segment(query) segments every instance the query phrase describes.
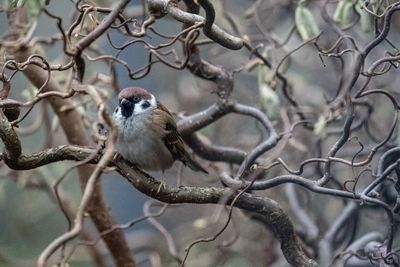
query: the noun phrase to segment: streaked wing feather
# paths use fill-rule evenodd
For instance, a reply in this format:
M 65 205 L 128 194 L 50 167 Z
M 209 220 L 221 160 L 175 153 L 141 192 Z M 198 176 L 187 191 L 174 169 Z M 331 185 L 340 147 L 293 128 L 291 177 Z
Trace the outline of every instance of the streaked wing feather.
M 153 123 L 159 126 L 157 130 L 162 131 L 160 136 L 163 136 L 163 140 L 165 145 L 171 153 L 174 159 L 180 160 L 186 165 L 195 171 L 201 171 L 209 173 L 195 161 L 193 160 L 185 149 L 183 140 L 182 139 L 178 132 L 176 123 L 172 115 L 167 108 L 162 105 L 161 103 L 157 102 L 158 109 L 154 109 Z
M 180 159 L 185 157 L 185 152 L 182 138 L 180 136 L 177 130 L 177 127 L 172 115 L 161 103 L 157 102 L 158 109 L 154 111 L 155 113 L 153 117 L 153 122 L 155 125 L 159 125 L 159 129 L 163 138 L 164 143 L 175 159 Z

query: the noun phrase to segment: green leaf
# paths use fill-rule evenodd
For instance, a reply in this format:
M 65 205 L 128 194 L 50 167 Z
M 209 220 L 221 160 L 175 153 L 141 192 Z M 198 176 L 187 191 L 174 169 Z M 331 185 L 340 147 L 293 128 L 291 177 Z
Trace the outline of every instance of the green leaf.
M 205 218 L 204 217 L 196 219 L 193 223 L 193 228 L 196 230 L 201 230 L 207 228 L 208 224 L 208 220 Z
M 337 5 L 333 16 L 333 20 L 338 23 L 344 26 L 346 26 L 350 25 L 353 13 L 353 8 L 354 4 L 352 0 L 340 0 Z
M 360 22 L 361 30 L 364 32 L 369 32 L 373 29 L 371 29 L 371 24 L 370 15 L 362 6 L 362 5 L 361 1 L 359 1 L 355 8 L 356 8 L 356 12 L 359 14 L 360 18 Z
M 21 98 L 22 97 L 28 101 L 32 99 L 37 93 L 38 89 L 32 85 L 30 84 L 19 94 L 21 94 Z
M 19 8 L 25 7 L 29 14 L 31 18 L 37 18 L 40 14 L 44 6 L 49 4 L 50 0 L 6 0 L 2 2 L 4 2 L 4 6 L 8 9 Z
M 58 116 L 54 116 L 51 122 L 51 131 L 54 132 L 59 126 L 59 120 Z
M 279 116 L 280 101 L 279 97 L 275 91 L 271 87 L 271 78 L 272 72 L 269 68 L 264 65 L 258 65 L 258 72 L 257 76 L 258 80 L 258 86 L 260 99 L 260 103 L 262 107 L 266 112 L 267 116 L 272 120 L 276 120 Z M 266 51 L 264 51 L 263 56 L 267 57 Z
M 279 115 L 280 100 L 278 96 L 274 90 L 266 84 L 263 84 L 263 85 L 259 87 L 259 92 L 261 104 L 267 115 L 271 120 L 275 120 L 278 119 Z
M 295 21 L 296 27 L 303 41 L 305 41 L 309 40 L 318 35 L 320 31 L 319 30 L 318 25 L 314 16 L 310 10 L 310 9 L 304 6 L 302 1 L 300 2 L 295 11 Z
M 343 16 L 343 12 L 345 4 L 346 1 L 344 0 L 340 0 L 342 1 L 339 1 L 337 5 L 333 16 L 333 20 L 336 22 L 341 23 L 341 20 Z
M 353 8 L 354 4 L 350 1 L 346 1 L 344 5 L 341 22 L 344 27 L 349 26 L 351 24 L 353 12 Z
M 30 15 L 35 18 L 39 16 L 42 10 L 44 5 L 44 1 L 38 0 L 27 0 L 26 3 L 26 7 Z
M 314 132 L 318 137 L 323 138 L 326 136 L 326 121 L 324 116 L 322 115 L 320 115 L 317 122 L 314 125 Z
M 17 0 L 16 7 L 21 8 L 19 7 L 23 7 L 24 3 L 25 5 L 26 0 Z
M 7 10 L 11 9 L 16 8 L 19 1 L 20 0 L 5 0 L 3 1 L 3 5 Z

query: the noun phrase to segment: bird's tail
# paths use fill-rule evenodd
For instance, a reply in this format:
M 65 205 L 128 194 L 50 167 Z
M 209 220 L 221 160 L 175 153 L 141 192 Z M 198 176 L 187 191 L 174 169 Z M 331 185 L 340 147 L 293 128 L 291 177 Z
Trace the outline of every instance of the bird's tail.
M 209 174 L 207 170 L 206 170 L 197 162 L 188 155 L 187 155 L 186 159 L 184 163 L 187 166 L 194 171 L 201 171 L 207 174 Z

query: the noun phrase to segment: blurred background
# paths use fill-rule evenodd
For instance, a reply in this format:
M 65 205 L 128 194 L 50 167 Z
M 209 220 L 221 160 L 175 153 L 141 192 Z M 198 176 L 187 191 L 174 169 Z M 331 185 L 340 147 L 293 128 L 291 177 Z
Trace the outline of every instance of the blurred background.
M 323 116 L 327 101 L 335 96 L 345 69 L 350 68 L 352 54 L 346 54 L 341 62 L 335 57 L 321 59 L 315 46 L 311 43 L 306 44 L 296 28 L 295 13 L 299 1 L 275 1 L 223 0 L 212 1 L 216 11 L 216 24 L 228 32 L 245 36 L 256 46 L 261 43 L 260 50 L 275 68 L 286 54 L 303 44 L 300 50 L 294 51 L 279 69 L 287 78 L 293 95 L 302 111 L 317 129 L 313 131 L 300 127 L 294 131 L 292 137 L 262 156 L 261 161 L 265 167 L 280 156 L 292 169 L 298 169 L 303 160 L 313 157 L 324 157 L 340 135 L 344 117 L 338 115 L 336 121 L 327 121 Z M 33 170 L 16 172 L 0 162 L 0 266 L 34 266 L 39 253 L 54 239 L 67 230 L 68 224 L 52 193 L 54 183 L 71 167 L 71 162 L 59 162 Z M 196 239 L 213 236 L 227 221 L 227 208 L 211 205 L 182 205 L 168 205 L 162 215 L 151 220 L 143 220 L 124 230 L 126 237 L 139 266 L 178 266 L 176 256 L 182 257 L 186 246 Z M 288 266 L 281 253 L 279 244 L 270 231 L 242 211 L 234 210 L 231 222 L 223 234 L 214 241 L 195 245 L 189 255 L 186 266 Z M 232 51 L 212 42 L 198 47 L 203 59 L 234 73 L 234 98 L 239 102 L 259 108 L 268 114 L 278 132 L 284 131 L 284 120 L 296 118 L 295 111 L 281 91 L 275 89 L 271 82 L 272 71 L 266 68 L 245 49 Z M 140 86 L 146 88 L 176 114 L 192 114 L 206 108 L 217 101 L 216 86 L 213 82 L 197 78 L 186 69 L 177 70 L 160 63 L 153 65 L 149 73 L 141 79 L 131 79 L 122 64 L 112 64 L 117 74 L 116 87 L 99 86 L 111 113 L 117 102 L 116 96 L 119 89 L 129 86 Z M 302 207 L 317 227 L 316 240 L 323 236 L 348 203 L 341 199 L 312 193 L 292 185 L 283 185 L 272 189 L 253 193 L 274 199 L 290 214 L 301 236 L 303 224 L 292 213 L 295 207 L 289 198 L 295 196 L 298 205 Z M 102 188 L 108 205 L 118 223 L 123 224 L 141 217 L 145 213 L 162 211 L 163 205 L 140 193 L 115 172 L 111 171 L 101 177 Z M 24 155 L 67 143 L 56 117 L 48 104 L 41 100 L 17 130 L 21 139 Z M 254 120 L 238 115 L 230 114 L 199 131 L 215 144 L 235 147 L 248 152 L 260 142 L 265 134 Z M 350 160 L 355 157 L 363 158 L 373 145 L 386 136 L 394 114 L 390 101 L 383 97 L 375 96 L 369 100 L 373 110 L 368 125 L 377 140 L 372 140 L 363 128 L 357 134 L 365 149 L 355 156 L 361 144 L 354 139 L 346 143 L 339 156 Z M 367 233 L 376 232 L 384 236 L 387 230 L 387 218 L 382 210 L 371 208 L 357 208 L 357 217 L 349 221 L 348 227 L 355 230 L 344 229 L 338 239 L 348 240 L 347 233 L 354 233 L 353 240 Z M 183 185 L 221 187 L 218 169 L 226 163 L 212 163 L 199 159 L 211 171 L 207 178 L 177 164 L 164 175 L 168 184 L 175 185 L 179 176 Z M 81 193 L 76 170 L 68 173 L 59 187 L 64 202 L 73 214 L 79 204 Z M 336 41 L 337 37 L 321 16 L 322 1 L 306 1 L 318 28 L 323 34 L 317 43 L 326 49 Z M 370 172 L 334 163 L 334 174 L 340 184 L 359 175 L 357 190 L 370 183 L 373 178 Z M 119 55 L 133 70 L 148 64 L 148 49 L 139 43 L 122 51 Z M 357 46 L 363 47 L 374 37 L 371 20 L 368 29 L 363 29 L 354 9 L 349 17 L 353 25 L 344 31 L 355 39 Z M 13 78 L 10 98 L 26 101 L 34 97 L 35 89 L 20 72 Z M 49 18 L 39 9 L 34 17 L 37 22 L 33 37 L 55 37 L 59 32 L 54 19 Z M 74 16 L 74 3 L 70 1 L 52 0 L 46 8 L 53 14 L 61 17 L 65 28 L 69 27 Z M 61 40 L 50 45 L 42 44 L 35 47 L 38 53 L 53 64 L 66 62 Z M 81 112 L 87 123 L 89 133 L 97 111 L 89 96 L 74 97 L 75 108 Z M 398 75 L 395 70 L 373 80 L 373 86 L 387 89 L 397 98 Z M 167 15 L 152 26 L 163 35 L 174 35 L 181 31 L 182 25 Z M 111 66 L 108 62 L 86 60 L 85 84 L 89 82 L 94 73 L 110 74 Z M 95 266 L 87 247 L 80 245 L 71 257 L 70 266 Z M 113 55 L 118 54 L 104 35 L 94 44 L 95 50 L 87 53 L 93 56 L 97 53 Z M 123 14 L 142 21 L 143 1 L 131 1 Z M 386 52 L 397 50 L 388 43 L 382 43 L 367 60 L 368 64 L 384 56 Z M 374 169 L 383 151 L 398 144 L 394 136 L 365 169 Z M 143 39 L 155 45 L 169 40 L 149 31 Z M 127 37 L 112 29 L 110 35 L 115 46 L 128 42 Z M 398 43 L 398 15 L 394 15 L 390 38 L 391 43 Z M 99 241 L 96 246 L 107 266 L 113 266 L 103 242 Z M 88 218 L 84 233 L 96 240 L 98 234 Z M 0 30 L 5 33 L 8 27 L 6 12 L 0 12 Z M 286 172 L 284 168 L 273 168 L 265 174 L 268 179 Z M 305 177 L 318 178 L 318 167 L 306 167 Z M 25 1 L 32 13 L 45 3 L 39 1 Z M 327 1 L 329 14 L 334 15 L 339 1 Z M 112 6 L 114 1 L 86 1 L 99 6 Z M 173 47 L 180 58 L 184 55 L 178 41 Z M 309 253 L 313 256 L 318 249 L 307 244 Z M 58 79 L 63 80 L 69 74 L 61 72 L 56 74 Z M 357 113 L 358 119 L 366 115 L 367 111 L 359 109 Z M 69 250 L 81 240 L 75 240 L 67 246 Z M 2 0 L 4 10 L 11 2 Z M 91 31 L 87 24 L 81 31 Z M 157 178 L 161 178 L 161 173 L 151 173 Z M 169 61 L 174 61 L 174 56 L 168 56 Z M 394 243 L 399 245 L 398 234 Z

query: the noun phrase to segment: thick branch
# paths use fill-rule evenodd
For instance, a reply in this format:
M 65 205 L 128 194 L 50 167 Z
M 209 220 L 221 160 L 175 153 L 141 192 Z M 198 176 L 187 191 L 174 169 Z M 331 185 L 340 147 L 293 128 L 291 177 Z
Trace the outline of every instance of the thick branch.
M 177 124 L 179 132 L 183 136 L 194 133 L 202 128 L 207 126 L 214 122 L 223 116 L 232 111 L 233 103 L 225 102 L 221 102 L 212 105 L 204 110 L 183 118 L 183 119 L 179 120 Z
M 201 137 L 196 133 L 189 135 L 183 137 L 185 141 L 191 148 L 196 154 L 209 161 L 220 161 L 238 164 L 241 164 L 245 158 L 246 152 L 236 148 L 232 147 L 228 147 L 215 145 L 208 141 L 204 136 Z
M 178 187 L 160 186 L 160 182 L 147 174 L 137 169 L 124 160 L 120 159 L 109 163 L 136 188 L 143 193 L 151 197 L 167 203 L 193 203 L 200 204 L 219 203 L 221 198 L 229 196 L 228 204 L 232 201 L 237 193 L 228 188 L 200 187 L 192 187 L 184 186 Z M 236 207 L 249 211 L 257 213 L 272 230 L 280 241 L 282 250 L 289 263 L 295 266 L 317 266 L 315 262 L 307 257 L 304 253 L 294 232 L 293 224 L 287 215 L 276 202 L 270 199 L 256 196 L 245 193 L 234 203 Z M 21 170 L 21 169 L 34 168 L 62 160 L 81 160 L 90 156 L 94 151 L 94 149 L 84 148 L 80 148 L 76 146 L 61 146 L 27 156 L 23 155 L 15 161 L 6 161 L 10 168 Z M 91 163 L 96 164 L 100 159 L 100 155 L 93 159 Z
M 160 182 L 145 173 L 133 169 L 125 162 L 116 162 L 119 172 L 134 186 L 143 193 L 151 197 L 167 203 L 193 203 L 200 204 L 219 203 L 221 198 L 229 195 L 228 205 L 233 200 L 236 194 L 230 189 L 226 188 L 202 187 L 170 187 L 168 186 L 162 189 L 157 194 L 157 190 L 160 186 Z M 265 219 L 265 223 L 271 228 L 281 242 L 281 248 L 288 262 L 295 266 L 317 266 L 315 262 L 307 257 L 302 250 L 299 241 L 294 232 L 293 225 L 286 213 L 280 207 L 276 202 L 270 199 L 256 196 L 245 193 L 239 197 L 234 206 L 249 211 L 255 212 L 260 215 Z
M 108 145 L 107 149 L 104 154 L 99 161 L 91 175 L 87 181 L 85 187 L 83 191 L 82 199 L 79 206 L 77 213 L 74 220 L 74 226 L 72 229 L 60 236 L 48 245 L 44 251 L 41 254 L 38 260 L 38 267 L 44 267 L 49 257 L 63 244 L 79 235 L 83 229 L 84 225 L 84 216 L 85 210 L 88 206 L 91 200 L 92 195 L 95 193 L 97 181 L 98 181 L 103 171 L 107 166 L 109 161 L 114 157 L 115 153 L 114 145 L 116 138 L 116 131 L 117 130 L 113 129 L 110 134 L 110 138 L 108 141 Z
M 49 101 L 52 107 L 59 119 L 60 123 L 69 142 L 72 144 L 83 146 L 89 145 L 82 119 L 78 111 L 72 109 L 66 112 L 62 112 L 62 107 L 69 106 L 73 106 L 72 102 L 68 99 L 63 99 L 56 97 L 49 97 Z M 97 183 L 91 201 L 88 206 L 88 211 L 99 232 L 105 231 L 113 226 L 115 222 L 102 196 L 100 183 Z M 129 247 L 123 235 L 122 231 L 118 230 L 111 234 L 103 237 L 106 244 L 114 258 L 117 266 L 135 266 Z M 36 66 L 29 66 L 23 71 L 27 78 L 39 89 L 47 79 L 47 72 Z M 82 190 L 84 188 L 93 170 L 92 166 L 85 165 L 78 168 Z M 33 52 L 30 47 L 22 47 L 14 52 L 15 57 L 18 61 L 22 62 L 26 61 Z M 42 92 L 55 91 L 63 91 L 54 79 L 50 79 L 45 87 L 43 88 Z
M 1 110 L 0 113 L 0 138 L 2 139 L 5 146 L 5 157 L 11 159 L 11 160 L 18 159 L 20 156 L 22 152 L 21 144 L 18 138 L 18 137 L 12 127 L 11 124 L 5 116 Z

